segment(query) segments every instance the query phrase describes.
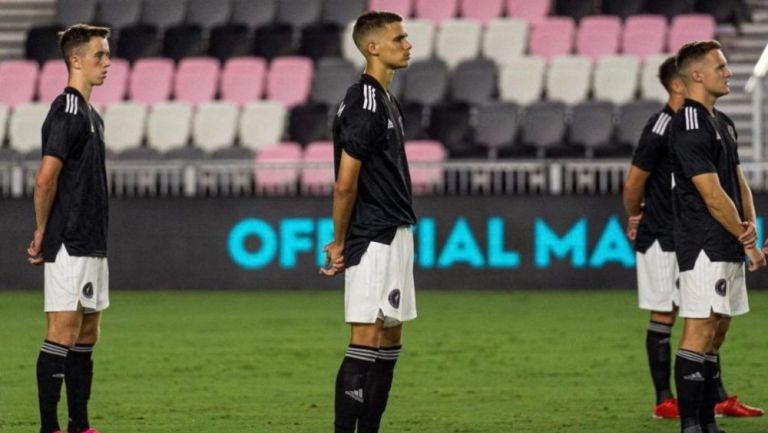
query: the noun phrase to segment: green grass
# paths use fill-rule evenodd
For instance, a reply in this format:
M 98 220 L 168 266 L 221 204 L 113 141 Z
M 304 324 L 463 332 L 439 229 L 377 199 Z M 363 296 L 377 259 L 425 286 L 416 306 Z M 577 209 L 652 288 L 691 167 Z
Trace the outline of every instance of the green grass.
M 637 309 L 634 292 L 464 293 L 422 292 L 419 296 L 419 319 L 406 325 L 404 346 L 382 432 L 455 433 L 545 432 L 590 433 L 676 432 L 676 422 L 651 420 L 652 390 L 644 354 L 646 314 Z M 103 338 L 95 353 L 96 377 L 91 405 L 92 423 L 104 433 L 216 432 L 221 433 L 314 433 L 331 432 L 334 377 L 347 343 L 348 329 L 342 322 L 342 297 L 340 293 L 115 293 L 103 324 Z M 41 294 L 4 292 L 0 296 L 0 433 L 37 432 L 37 418 L 34 364 L 45 329 Z M 734 321 L 723 355 L 727 390 L 756 405 L 768 406 L 768 313 L 768 292 L 751 293 L 752 313 Z M 725 419 L 720 424 L 731 433 L 755 433 L 768 431 L 768 419 Z M 60 417 L 66 416 L 62 401 Z

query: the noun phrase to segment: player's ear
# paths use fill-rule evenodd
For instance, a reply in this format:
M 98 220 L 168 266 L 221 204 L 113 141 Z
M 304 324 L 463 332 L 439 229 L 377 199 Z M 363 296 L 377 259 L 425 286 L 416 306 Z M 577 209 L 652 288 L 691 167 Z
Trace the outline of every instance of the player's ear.
M 370 56 L 377 56 L 379 53 L 379 45 L 377 41 L 372 39 L 371 40 L 370 39 L 366 45 L 366 47 L 367 51 Z

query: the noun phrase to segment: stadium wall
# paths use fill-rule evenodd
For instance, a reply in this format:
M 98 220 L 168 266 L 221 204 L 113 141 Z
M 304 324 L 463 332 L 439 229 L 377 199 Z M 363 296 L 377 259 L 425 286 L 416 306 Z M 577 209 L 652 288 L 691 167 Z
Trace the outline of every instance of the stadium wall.
M 112 289 L 121 290 L 184 289 L 221 290 L 283 290 L 338 289 L 343 286 L 342 278 L 328 279 L 319 276 L 316 271 L 323 258 L 322 246 L 332 238 L 331 198 L 278 198 L 180 199 L 116 199 L 111 202 L 109 250 Z M 634 289 L 634 253 L 623 232 L 624 218 L 619 196 L 512 196 L 467 197 L 445 196 L 418 197 L 414 204 L 420 220 L 415 229 L 417 287 L 425 289 L 475 290 L 558 289 Z M 26 264 L 25 251 L 34 228 L 32 200 L 0 200 L 0 290 L 36 290 L 42 287 L 42 269 Z M 751 287 L 768 287 L 768 270 L 751 276 Z M 768 193 L 755 196 L 759 215 L 768 214 Z M 762 234 L 762 217 L 758 225 Z

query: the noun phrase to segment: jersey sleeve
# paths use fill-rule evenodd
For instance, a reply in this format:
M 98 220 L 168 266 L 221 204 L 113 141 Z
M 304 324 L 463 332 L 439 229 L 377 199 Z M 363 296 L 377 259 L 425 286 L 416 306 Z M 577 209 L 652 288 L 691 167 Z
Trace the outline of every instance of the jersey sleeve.
M 345 107 L 340 116 L 339 142 L 343 150 L 352 157 L 361 161 L 367 160 L 376 149 L 376 144 L 381 134 L 386 132 L 386 127 L 382 125 L 382 119 L 387 117 L 382 115 L 383 108 L 380 103 L 378 107 L 360 97 L 348 97 L 345 101 Z
M 44 138 L 42 156 L 51 156 L 56 157 L 65 161 L 73 146 L 77 141 L 82 133 L 84 125 L 83 119 L 74 114 L 68 113 L 61 109 L 51 113 L 50 121 L 48 127 L 47 133 Z
M 699 119 L 699 123 L 700 127 L 694 128 L 687 128 L 685 122 L 677 123 L 673 141 L 672 142 L 673 148 L 685 176 L 690 178 L 700 174 L 709 173 L 717 173 L 715 150 L 713 147 L 713 136 L 711 131 L 702 125 L 705 119 Z
M 668 139 L 668 135 L 658 135 L 651 130 L 655 122 L 650 122 L 644 129 L 637 147 L 635 150 L 632 160 L 633 165 L 645 171 L 653 172 L 666 153 L 665 147 Z

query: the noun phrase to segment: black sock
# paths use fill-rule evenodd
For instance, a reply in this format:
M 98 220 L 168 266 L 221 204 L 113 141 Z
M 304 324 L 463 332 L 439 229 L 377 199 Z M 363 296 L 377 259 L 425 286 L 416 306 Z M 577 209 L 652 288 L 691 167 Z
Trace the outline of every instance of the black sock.
M 51 433 L 60 429 L 58 421 L 57 408 L 60 397 L 62 384 L 65 374 L 65 363 L 68 351 L 68 347 L 52 342 L 45 340 L 40 351 L 37 362 L 37 378 L 39 406 L 41 421 L 41 433 Z
M 365 395 L 365 399 L 358 427 L 358 433 L 378 433 L 382 416 L 386 408 L 390 389 L 392 385 L 394 369 L 401 350 L 401 345 L 396 346 L 380 348 L 378 357 L 372 368 L 369 371 Z
M 656 403 L 659 404 L 668 399 L 673 397 L 670 385 L 671 365 L 671 356 L 670 337 L 673 326 L 650 320 L 647 331 L 646 338 L 646 348 L 648 360 L 652 378 L 656 393 Z
M 87 407 L 90 396 L 93 373 L 93 364 L 92 360 L 93 344 L 77 344 L 71 347 L 66 360 L 65 377 L 69 415 L 68 431 L 78 433 L 86 430 L 90 427 L 88 417 Z
M 366 381 L 369 370 L 374 364 L 378 352 L 377 348 L 355 345 L 349 345 L 346 354 L 338 372 L 336 380 L 335 401 L 335 433 L 355 433 L 356 425 L 361 412 L 365 396 Z
M 699 418 L 699 412 L 702 405 L 703 393 L 705 383 L 704 368 L 705 355 L 684 349 L 678 349 L 675 364 L 675 380 L 677 389 L 681 426 L 682 433 L 702 433 Z
M 716 355 L 717 359 L 717 375 L 715 379 L 716 380 L 717 392 L 718 395 L 717 400 L 718 403 L 723 401 L 728 398 L 728 394 L 724 387 L 722 380 L 722 375 L 721 358 L 719 354 Z
M 705 382 L 704 386 L 703 395 L 702 406 L 700 410 L 699 417 L 703 433 L 719 433 L 719 429 L 716 423 L 714 407 L 719 402 L 717 388 L 717 378 L 720 377 L 716 354 L 707 354 L 705 358 L 704 369 Z

